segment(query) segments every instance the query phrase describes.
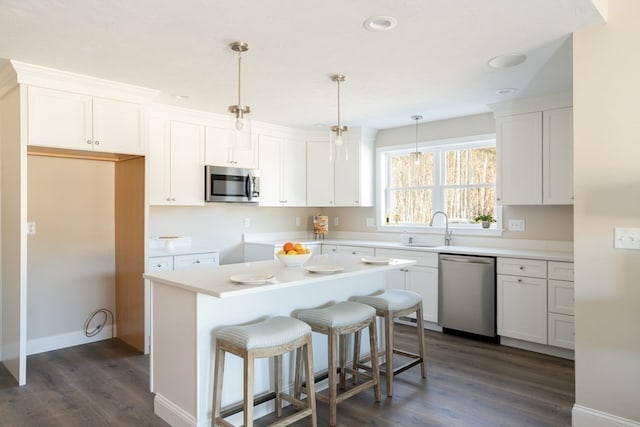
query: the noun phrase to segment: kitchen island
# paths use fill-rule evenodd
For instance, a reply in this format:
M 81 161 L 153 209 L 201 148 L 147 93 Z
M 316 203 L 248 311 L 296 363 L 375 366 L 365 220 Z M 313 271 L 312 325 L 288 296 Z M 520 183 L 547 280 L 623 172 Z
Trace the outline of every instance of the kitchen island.
M 343 255 L 319 255 L 311 258 L 304 266 L 336 266 L 340 269 L 330 274 L 308 272 L 302 267 L 287 267 L 277 260 L 263 261 L 177 271 L 162 271 L 144 274 L 150 282 L 151 318 L 150 385 L 154 396 L 154 412 L 173 426 L 207 426 L 211 424 L 211 412 L 215 330 L 225 326 L 256 322 L 275 315 L 290 315 L 298 310 L 346 300 L 355 295 L 371 294 L 384 289 L 386 271 L 410 266 L 416 261 L 395 259 L 388 264 L 366 263 L 359 257 Z M 230 355 L 226 361 L 222 407 L 242 401 L 242 360 Z M 268 392 L 272 374 L 272 364 L 266 359 L 256 360 L 255 393 Z M 314 334 L 314 371 L 319 372 L 327 369 L 327 350 L 326 337 Z M 242 284 L 231 281 L 232 275 L 236 280 L 238 275 L 272 277 L 261 284 Z M 293 365 L 285 355 L 284 386 L 293 383 Z M 259 416 L 272 411 L 270 403 L 256 408 L 255 415 Z M 362 354 L 368 353 L 368 346 L 363 341 Z

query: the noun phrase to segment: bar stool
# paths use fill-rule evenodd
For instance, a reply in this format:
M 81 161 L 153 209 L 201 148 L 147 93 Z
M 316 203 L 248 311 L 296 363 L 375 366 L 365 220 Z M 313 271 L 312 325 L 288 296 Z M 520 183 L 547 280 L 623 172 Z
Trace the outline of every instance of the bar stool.
M 385 370 L 380 370 L 386 377 L 387 396 L 391 397 L 393 393 L 393 377 L 398 374 L 420 363 L 422 378 L 426 378 L 426 363 L 424 345 L 424 329 L 422 323 L 423 315 L 422 298 L 419 294 L 409 291 L 393 289 L 376 295 L 351 297 L 350 300 L 369 305 L 375 309 L 377 316 L 384 318 L 385 330 Z M 417 322 L 418 354 L 395 349 L 393 345 L 394 320 L 412 313 L 416 313 Z M 393 353 L 410 358 L 410 361 L 393 369 Z
M 300 400 L 300 396 L 295 397 L 282 392 L 282 354 L 304 348 L 305 360 L 305 375 L 307 379 L 313 378 L 313 360 L 311 328 L 305 322 L 289 317 L 277 316 L 258 323 L 240 326 L 234 326 L 223 328 L 216 332 L 216 360 L 214 380 L 213 426 L 234 426 L 220 417 L 221 409 L 222 381 L 224 374 L 224 364 L 226 351 L 244 359 L 244 397 L 243 401 L 244 421 L 244 426 L 249 427 L 253 425 L 253 415 L 254 397 L 253 392 L 254 364 L 256 358 L 274 357 L 276 411 L 278 418 L 277 425 L 282 426 L 288 425 L 300 419 L 310 416 L 312 426 L 317 426 L 315 395 L 313 388 L 306 392 L 307 397 L 306 402 Z M 282 413 L 282 403 L 283 399 L 302 410 L 281 419 Z
M 374 387 L 375 402 L 380 402 L 379 372 L 376 364 L 370 374 L 359 370 L 355 362 L 359 359 L 354 353 L 353 364 L 351 368 L 346 366 L 346 339 L 349 334 L 357 333 L 358 342 L 354 342 L 354 352 L 359 350 L 360 330 L 369 327 L 369 333 L 371 356 L 374 360 L 378 358 L 377 347 L 376 311 L 368 305 L 345 301 L 326 308 L 302 310 L 293 315 L 309 324 L 313 331 L 324 334 L 328 336 L 328 380 L 329 384 L 328 397 L 317 393 L 316 397 L 329 405 L 329 426 L 335 426 L 337 419 L 337 404 L 370 387 Z M 300 393 L 302 386 L 299 374 L 300 370 L 297 366 L 296 385 L 296 394 Z M 346 391 L 346 373 L 352 374 L 353 387 Z M 307 380 L 306 390 L 314 389 L 314 382 Z M 357 376 L 366 379 L 363 383 L 356 385 Z M 338 338 L 340 338 L 339 346 L 340 358 L 338 367 Z M 342 392 L 338 394 L 338 384 L 340 385 Z

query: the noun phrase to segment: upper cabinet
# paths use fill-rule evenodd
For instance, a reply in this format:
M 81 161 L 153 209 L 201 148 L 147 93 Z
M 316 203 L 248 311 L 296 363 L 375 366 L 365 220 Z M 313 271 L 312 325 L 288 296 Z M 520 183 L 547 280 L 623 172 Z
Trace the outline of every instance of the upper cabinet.
M 28 89 L 28 145 L 129 154 L 144 154 L 146 147 L 143 133 L 145 126 L 145 111 L 143 105 L 134 103 L 38 87 L 31 85 Z
M 297 140 L 292 136 L 286 138 L 262 134 L 258 136 L 260 181 L 260 206 L 306 206 L 306 147 L 304 142 Z
M 567 107 L 529 113 L 498 117 L 496 121 L 498 174 L 497 197 L 499 203 L 503 205 L 539 205 L 543 204 L 558 205 L 573 204 L 572 162 L 572 107 Z
M 200 206 L 204 205 L 204 125 L 159 117 L 152 117 L 150 121 L 150 138 L 148 168 L 148 191 L 149 205 L 178 205 L 185 206 L 193 205 Z
M 330 206 L 374 206 L 374 152 L 375 130 L 360 128 L 352 128 L 345 134 L 346 144 L 339 151 L 332 151 L 328 141 L 311 141 L 307 143 L 307 205 L 317 207 Z
M 219 126 L 206 126 L 205 135 L 206 135 L 205 162 L 208 165 L 212 165 L 228 167 L 236 167 L 252 169 L 256 168 L 257 162 L 257 151 L 255 148 L 255 138 L 252 138 L 251 145 L 246 147 L 233 147 L 230 143 L 230 136 L 231 130 L 225 125 L 220 124 Z

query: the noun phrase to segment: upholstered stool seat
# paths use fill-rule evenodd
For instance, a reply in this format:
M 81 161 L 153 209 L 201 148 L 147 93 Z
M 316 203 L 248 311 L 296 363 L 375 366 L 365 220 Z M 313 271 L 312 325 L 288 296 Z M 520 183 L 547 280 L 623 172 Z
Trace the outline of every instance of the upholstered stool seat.
M 348 301 L 338 303 L 329 307 L 323 308 L 302 310 L 294 316 L 309 324 L 314 332 L 322 333 L 328 335 L 328 380 L 329 384 L 328 397 L 318 394 L 317 398 L 327 402 L 329 406 L 329 426 L 335 426 L 337 419 L 337 404 L 354 395 L 370 387 L 374 387 L 374 397 L 376 401 L 380 401 L 379 376 L 376 364 L 370 373 L 359 370 L 356 364 L 359 357 L 355 353 L 360 351 L 359 339 L 361 330 L 368 327 L 370 340 L 371 356 L 375 361 L 378 357 L 377 348 L 376 310 L 367 305 Z M 354 354 L 352 367 L 346 367 L 346 353 L 347 335 L 357 333 L 357 340 L 354 339 Z M 352 375 L 354 386 L 346 391 L 346 373 Z M 296 396 L 300 393 L 302 386 L 300 376 L 296 374 Z M 314 381 L 307 381 L 306 391 L 314 388 Z M 364 382 L 356 385 L 358 377 L 363 378 Z M 338 394 L 338 384 L 343 391 Z M 340 359 L 338 364 L 338 346 L 340 355 Z M 298 366 L 295 372 L 301 372 Z M 340 341 L 338 345 L 338 337 Z
M 282 398 L 300 410 L 286 417 L 278 419 L 277 425 L 288 425 L 307 416 L 311 417 L 311 425 L 316 426 L 316 416 L 315 393 L 313 389 L 307 391 L 306 403 L 300 399 L 299 395 L 295 397 L 282 392 L 282 355 L 295 350 L 305 350 L 296 353 L 300 357 L 305 357 L 305 378 L 313 378 L 313 371 L 311 329 L 309 325 L 299 320 L 283 316 L 277 316 L 258 323 L 238 326 L 232 326 L 221 329 L 215 333 L 216 349 L 216 361 L 214 379 L 213 425 L 232 426 L 221 417 L 221 399 L 225 357 L 226 351 L 244 359 L 244 397 L 243 402 L 244 426 L 248 427 L 253 425 L 253 408 L 254 404 L 253 387 L 254 363 L 256 358 L 274 357 L 275 387 L 275 399 L 277 416 L 282 417 Z M 301 366 L 303 360 L 296 360 L 296 366 Z
M 422 323 L 423 316 L 422 297 L 416 293 L 404 290 L 392 289 L 379 294 L 352 297 L 351 301 L 367 304 L 376 310 L 377 316 L 384 318 L 385 330 L 385 368 L 383 372 L 386 378 L 387 396 L 393 396 L 393 377 L 398 374 L 420 363 L 422 377 L 426 379 L 426 363 L 424 345 L 424 329 Z M 418 354 L 395 349 L 393 343 L 394 320 L 412 313 L 416 314 L 417 325 L 416 329 L 418 341 Z M 393 353 L 407 357 L 411 360 L 401 366 L 393 367 Z

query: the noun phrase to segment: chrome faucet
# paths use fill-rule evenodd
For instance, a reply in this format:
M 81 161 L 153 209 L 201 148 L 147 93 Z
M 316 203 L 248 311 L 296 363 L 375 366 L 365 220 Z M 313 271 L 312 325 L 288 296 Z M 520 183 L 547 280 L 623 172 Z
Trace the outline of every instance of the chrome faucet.
M 443 211 L 435 211 L 432 215 L 431 219 L 429 223 L 429 226 L 433 226 L 433 221 L 436 215 L 440 214 L 444 215 L 445 219 L 445 233 L 444 242 L 445 246 L 449 246 L 451 243 L 452 238 L 451 233 L 449 230 L 448 222 L 448 218 L 447 214 Z

